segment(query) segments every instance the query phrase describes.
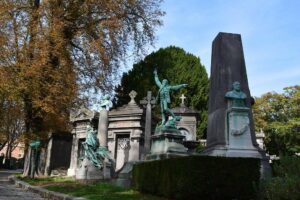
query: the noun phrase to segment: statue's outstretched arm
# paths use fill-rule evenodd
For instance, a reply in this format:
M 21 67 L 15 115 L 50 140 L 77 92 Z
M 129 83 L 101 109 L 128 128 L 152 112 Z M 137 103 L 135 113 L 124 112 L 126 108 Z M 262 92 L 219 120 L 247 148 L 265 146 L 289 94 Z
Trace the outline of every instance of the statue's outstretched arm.
M 170 89 L 174 90 L 178 90 L 182 88 L 187 86 L 187 84 L 179 84 L 181 85 L 170 86 Z
M 157 74 L 157 70 L 155 69 L 153 73 L 154 73 L 154 76 L 155 82 L 159 88 L 160 87 L 162 86 L 162 85 L 159 79 Z

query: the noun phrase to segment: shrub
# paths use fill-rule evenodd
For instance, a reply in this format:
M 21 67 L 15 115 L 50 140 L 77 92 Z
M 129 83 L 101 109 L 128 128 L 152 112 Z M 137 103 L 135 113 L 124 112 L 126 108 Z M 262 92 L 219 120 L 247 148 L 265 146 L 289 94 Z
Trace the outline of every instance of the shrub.
M 299 200 L 300 198 L 300 157 L 292 156 L 288 157 L 284 157 L 280 159 L 280 161 L 275 163 L 274 166 L 274 177 L 264 182 L 262 187 L 263 191 L 264 198 L 271 200 Z
M 142 192 L 149 193 L 175 199 L 199 199 L 203 200 L 208 199 L 254 199 L 256 194 L 254 188 L 258 186 L 260 175 L 260 160 L 252 158 L 232 158 L 220 157 L 198 156 L 188 156 L 163 160 L 140 163 L 134 166 L 133 171 L 133 183 L 135 188 Z

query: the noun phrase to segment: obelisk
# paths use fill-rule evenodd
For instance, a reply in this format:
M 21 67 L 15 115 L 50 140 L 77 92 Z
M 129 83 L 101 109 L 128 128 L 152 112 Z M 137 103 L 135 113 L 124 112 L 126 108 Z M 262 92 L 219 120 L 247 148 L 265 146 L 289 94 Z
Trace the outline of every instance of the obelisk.
M 254 147 L 258 146 L 256 142 L 255 132 L 253 122 L 253 118 L 251 108 L 251 97 L 249 89 L 246 69 L 242 44 L 241 35 L 229 33 L 219 33 L 213 42 L 212 47 L 211 72 L 210 83 L 208 121 L 207 144 L 206 152 L 212 154 L 220 154 L 225 153 L 226 149 L 229 145 L 228 137 L 226 137 L 226 115 L 228 107 L 228 103 L 225 97 L 226 92 L 231 91 L 233 82 L 240 82 L 241 90 L 245 93 L 247 97 L 245 101 L 246 106 L 250 108 L 249 115 L 249 125 L 252 143 Z

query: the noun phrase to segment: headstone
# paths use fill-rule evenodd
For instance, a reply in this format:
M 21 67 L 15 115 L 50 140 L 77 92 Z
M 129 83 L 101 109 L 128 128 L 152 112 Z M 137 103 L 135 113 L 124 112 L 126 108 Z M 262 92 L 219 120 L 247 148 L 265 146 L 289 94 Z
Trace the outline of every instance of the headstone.
M 140 101 L 140 104 L 146 107 L 146 120 L 144 138 L 144 154 L 148 154 L 150 152 L 151 142 L 151 137 L 152 115 L 152 108 L 156 103 L 155 99 L 152 95 L 151 91 L 149 91 L 148 90 L 147 95 L 144 99 Z

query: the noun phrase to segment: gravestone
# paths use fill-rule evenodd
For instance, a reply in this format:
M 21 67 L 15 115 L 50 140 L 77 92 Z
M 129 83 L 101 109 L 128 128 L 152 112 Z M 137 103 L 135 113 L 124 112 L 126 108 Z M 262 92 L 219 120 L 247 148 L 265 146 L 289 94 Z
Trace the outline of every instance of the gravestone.
M 258 146 L 256 140 L 251 107 L 251 97 L 248 82 L 242 44 L 241 35 L 228 33 L 219 33 L 213 42 L 212 49 L 211 70 L 210 83 L 208 121 L 207 144 L 203 154 L 217 156 L 240 157 L 253 157 L 265 159 L 265 154 Z M 240 90 L 245 93 L 244 103 L 246 108 L 240 109 L 231 108 L 228 103 L 231 102 L 225 98 L 225 94 L 232 89 L 232 85 L 235 81 L 240 83 Z M 241 123 L 245 127 L 247 134 L 238 135 L 234 135 L 234 127 L 237 126 L 242 130 Z M 239 120 L 238 126 L 234 120 Z M 240 138 L 244 136 L 244 140 Z M 248 123 L 248 129 L 246 126 Z

